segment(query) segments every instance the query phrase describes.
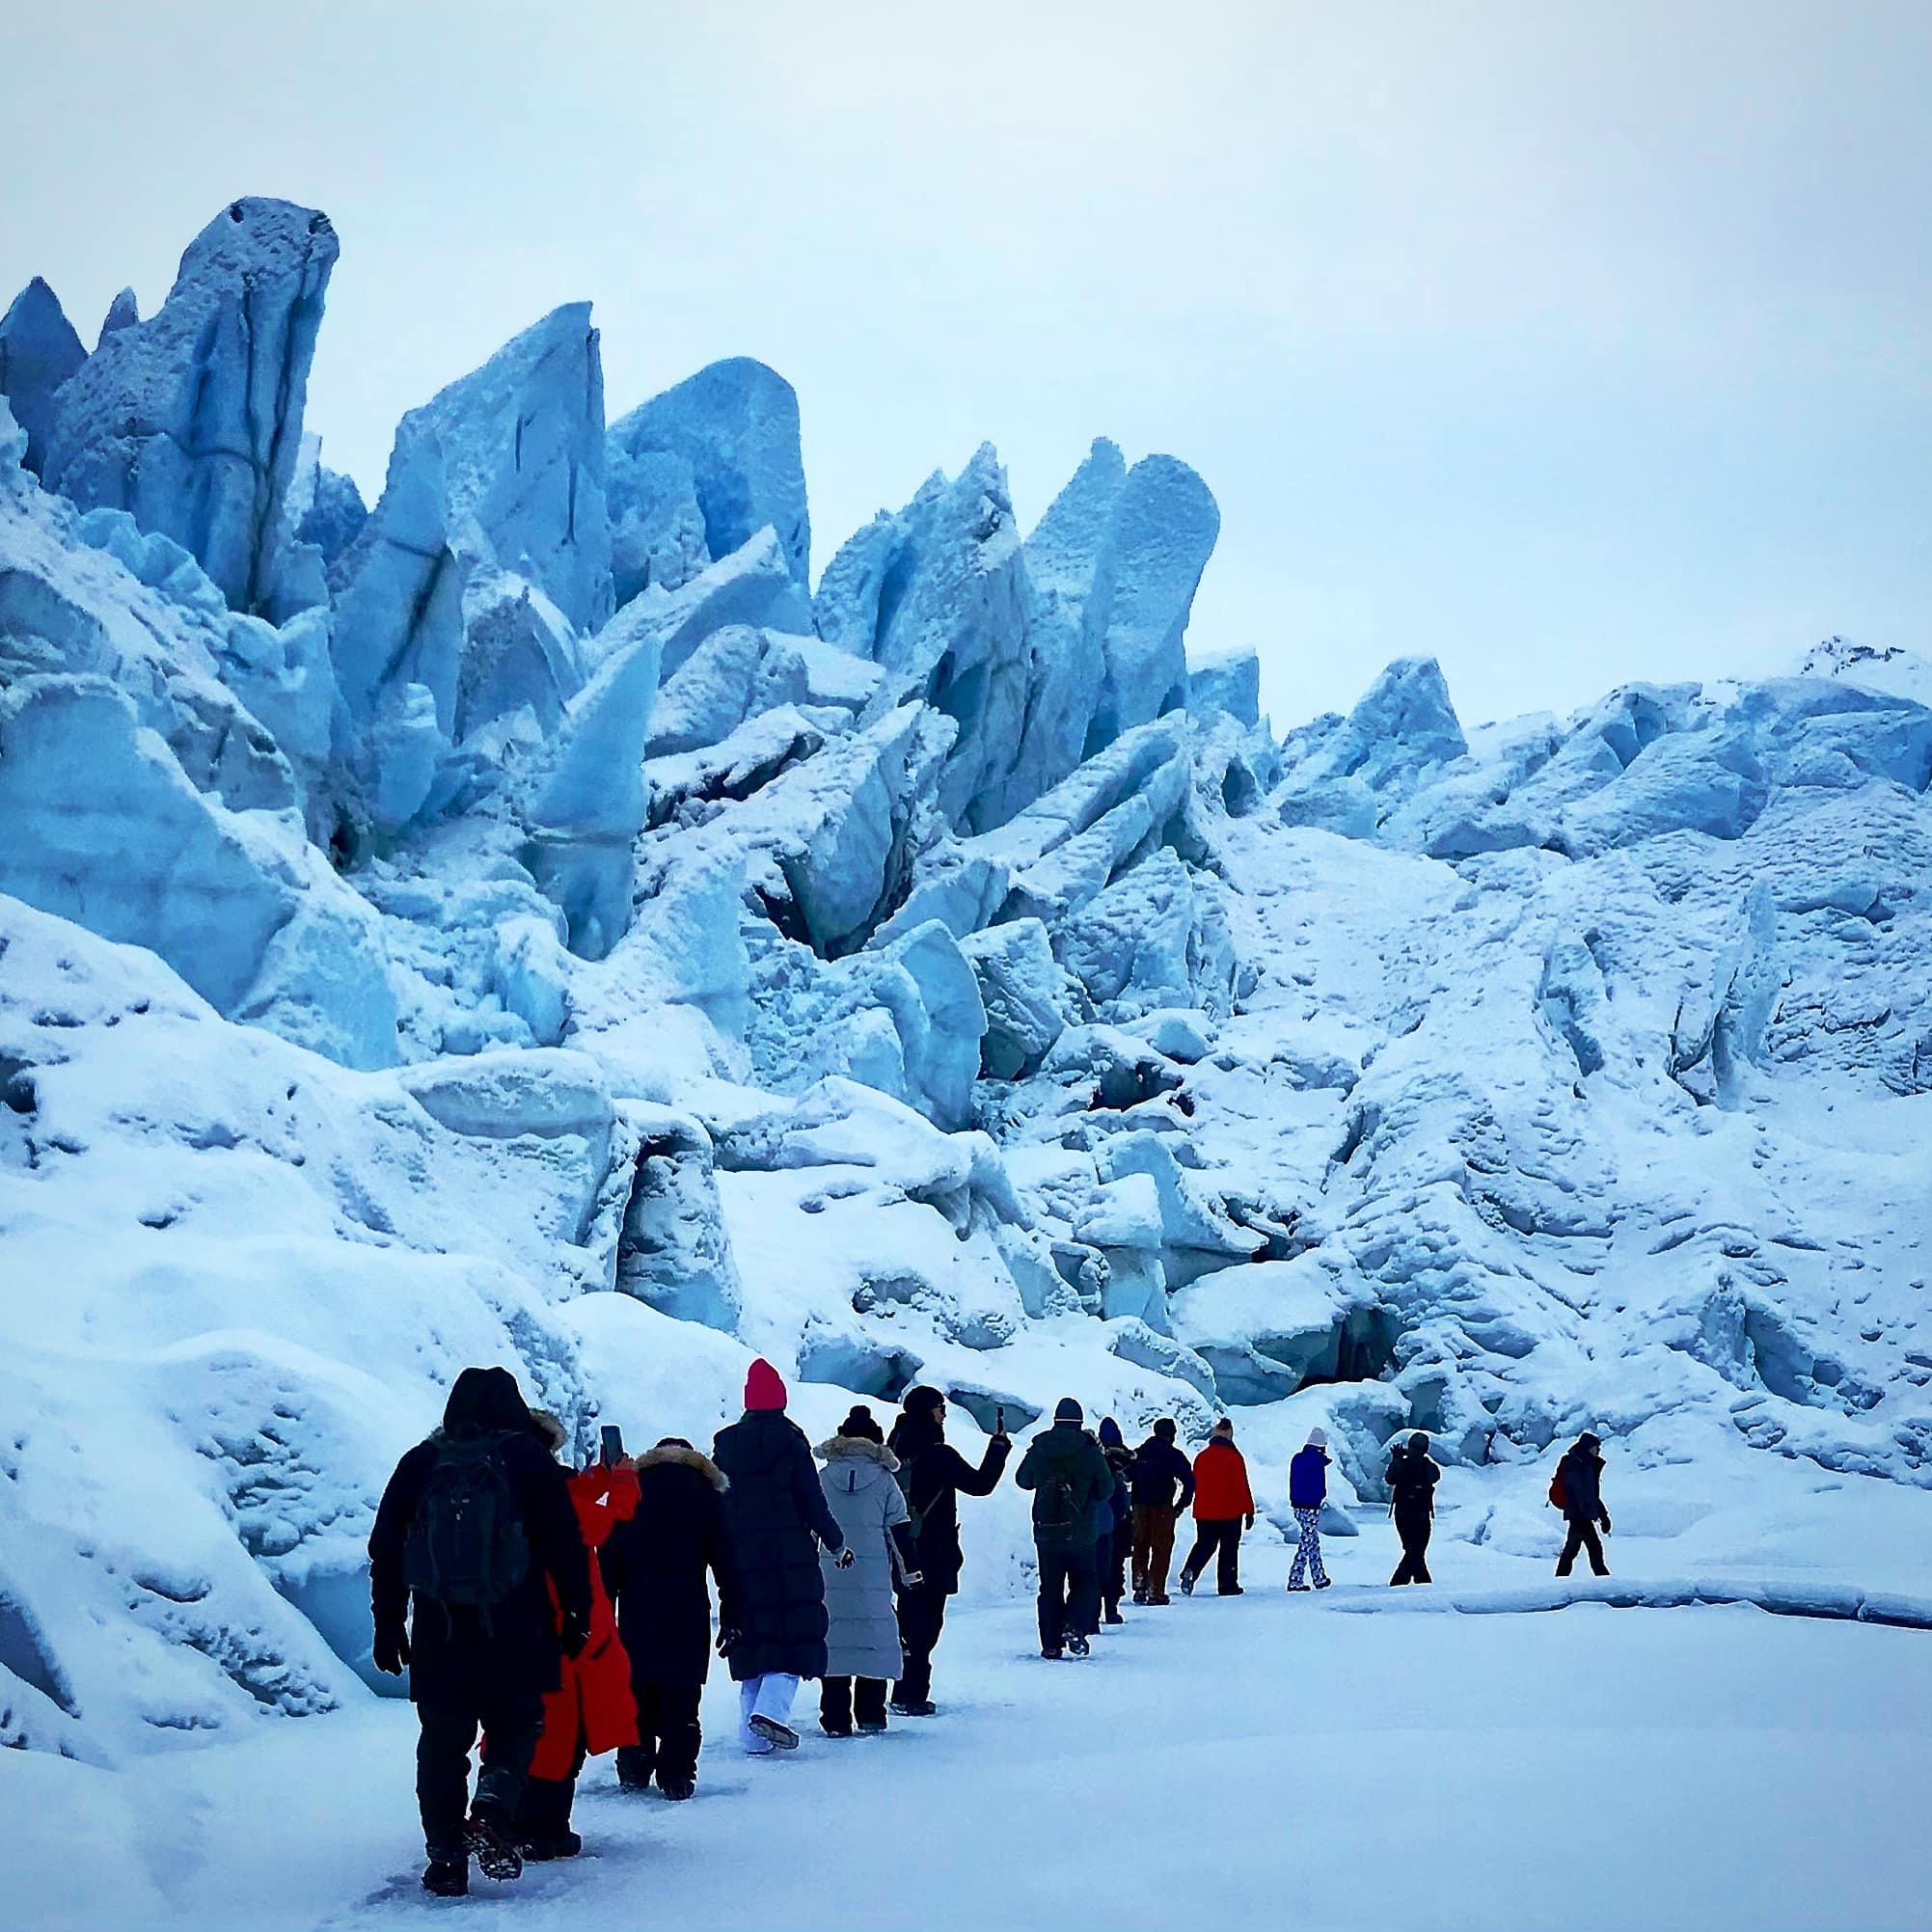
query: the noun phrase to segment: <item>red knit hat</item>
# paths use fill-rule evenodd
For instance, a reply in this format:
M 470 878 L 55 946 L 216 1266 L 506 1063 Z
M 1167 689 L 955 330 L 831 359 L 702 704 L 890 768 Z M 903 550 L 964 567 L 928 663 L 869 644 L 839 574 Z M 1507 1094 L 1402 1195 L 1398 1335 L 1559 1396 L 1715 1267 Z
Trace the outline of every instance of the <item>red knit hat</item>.
M 745 1406 L 748 1411 L 781 1411 L 786 1407 L 787 1394 L 784 1382 L 769 1362 L 761 1358 L 753 1361 L 748 1374 L 745 1392 Z

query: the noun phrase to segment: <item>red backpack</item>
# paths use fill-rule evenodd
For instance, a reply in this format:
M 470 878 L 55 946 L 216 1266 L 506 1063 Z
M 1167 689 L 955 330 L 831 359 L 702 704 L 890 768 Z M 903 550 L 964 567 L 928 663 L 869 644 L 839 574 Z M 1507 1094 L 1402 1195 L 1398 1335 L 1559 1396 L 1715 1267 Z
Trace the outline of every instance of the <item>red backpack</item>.
M 1560 1460 L 1551 1477 L 1548 1491 L 1548 1500 L 1551 1506 L 1563 1511 L 1566 1507 L 1566 1499 L 1562 1463 Z

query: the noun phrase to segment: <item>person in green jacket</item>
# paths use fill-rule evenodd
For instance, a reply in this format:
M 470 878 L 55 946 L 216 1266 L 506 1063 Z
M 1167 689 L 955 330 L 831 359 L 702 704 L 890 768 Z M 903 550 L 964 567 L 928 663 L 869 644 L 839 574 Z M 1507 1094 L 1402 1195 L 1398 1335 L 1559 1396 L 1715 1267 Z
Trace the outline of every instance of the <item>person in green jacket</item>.
M 1110 1500 L 1116 1481 L 1102 1450 L 1085 1431 L 1083 1411 L 1078 1401 L 1070 1397 L 1057 1403 L 1052 1427 L 1034 1438 L 1015 1478 L 1018 1486 L 1034 1492 L 1032 1515 L 1039 1568 L 1038 1616 L 1043 1657 L 1084 1656 L 1089 1652 L 1088 1631 L 1098 1627 L 1100 1582 L 1091 1525 L 1094 1508 Z

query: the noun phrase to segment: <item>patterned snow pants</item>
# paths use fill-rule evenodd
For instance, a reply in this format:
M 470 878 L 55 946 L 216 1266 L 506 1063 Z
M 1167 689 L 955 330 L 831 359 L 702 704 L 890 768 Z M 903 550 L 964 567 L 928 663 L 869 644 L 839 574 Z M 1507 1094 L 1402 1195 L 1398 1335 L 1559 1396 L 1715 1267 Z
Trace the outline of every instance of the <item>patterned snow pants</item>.
M 1318 1588 L 1326 1587 L 1329 1580 L 1323 1565 L 1319 1533 L 1320 1507 L 1296 1507 L 1293 1510 L 1301 1534 L 1287 1586 L 1292 1590 L 1309 1588 L 1305 1575 L 1312 1567 L 1313 1585 Z

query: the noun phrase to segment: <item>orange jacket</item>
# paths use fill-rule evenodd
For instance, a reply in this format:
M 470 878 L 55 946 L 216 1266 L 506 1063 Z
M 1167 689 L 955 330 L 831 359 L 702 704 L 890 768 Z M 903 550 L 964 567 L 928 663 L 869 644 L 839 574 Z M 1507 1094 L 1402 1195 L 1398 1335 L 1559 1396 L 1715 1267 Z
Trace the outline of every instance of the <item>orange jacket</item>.
M 1197 1520 L 1213 1521 L 1243 1517 L 1254 1512 L 1255 1507 L 1243 1456 L 1231 1441 L 1211 1440 L 1194 1460 L 1195 1489 L 1192 1513 Z

